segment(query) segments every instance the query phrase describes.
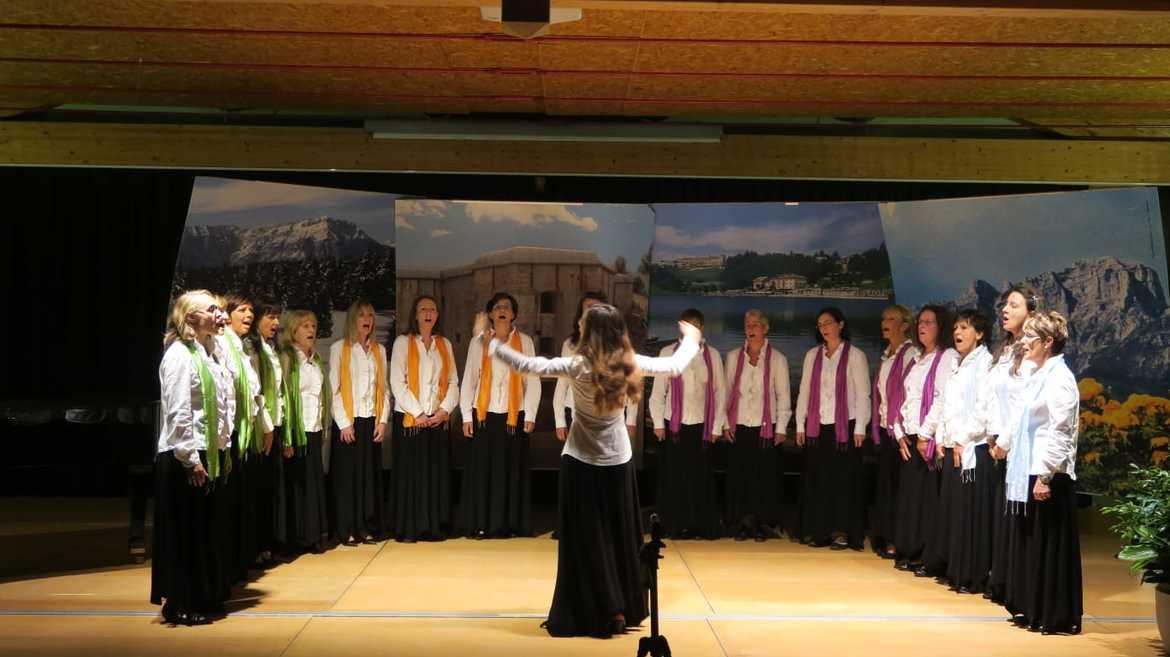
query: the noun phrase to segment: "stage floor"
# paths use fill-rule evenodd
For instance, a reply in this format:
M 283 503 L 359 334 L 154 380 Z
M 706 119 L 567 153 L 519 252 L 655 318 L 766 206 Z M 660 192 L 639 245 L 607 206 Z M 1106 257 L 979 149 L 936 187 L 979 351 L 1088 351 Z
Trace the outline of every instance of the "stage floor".
M 452 540 L 440 543 L 362 545 L 302 557 L 259 574 L 234 594 L 228 618 L 206 627 L 168 627 L 158 622 L 157 608 L 149 604 L 149 566 L 125 566 L 124 504 L 121 500 L 5 499 L 0 504 L 0 655 L 97 655 L 304 656 L 353 654 L 408 656 L 554 654 L 632 656 L 649 626 L 615 639 L 552 639 L 538 627 L 548 609 L 555 573 L 557 543 L 547 537 L 501 541 Z M 1043 636 L 1012 627 L 1002 609 L 978 596 L 959 595 L 934 582 L 893 570 L 891 563 L 866 552 L 817 550 L 789 542 L 670 541 L 661 565 L 662 628 L 676 656 L 723 657 L 734 655 L 907 657 L 945 652 L 948 657 L 1000 655 L 1106 656 L 1163 654 L 1153 619 L 1153 593 L 1112 556 L 1118 545 L 1094 517 L 1085 517 L 1084 558 L 1086 618 L 1080 636 Z

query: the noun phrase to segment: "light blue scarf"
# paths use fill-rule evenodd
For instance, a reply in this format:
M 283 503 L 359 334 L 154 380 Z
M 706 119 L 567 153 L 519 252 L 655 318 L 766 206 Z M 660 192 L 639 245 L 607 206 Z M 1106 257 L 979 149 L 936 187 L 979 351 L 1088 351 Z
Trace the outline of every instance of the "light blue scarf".
M 1044 365 L 1030 376 L 1023 391 L 1022 399 L 1029 400 L 1017 409 L 1020 415 L 1015 434 L 1007 459 L 1006 486 L 1006 495 L 1011 513 L 1016 513 L 1021 509 L 1026 510 L 1026 504 L 1031 498 L 1029 487 L 1029 474 L 1034 437 L 1039 426 L 1033 426 L 1031 422 L 1031 410 L 1039 399 L 1052 372 L 1065 362 L 1062 354 L 1050 358 Z

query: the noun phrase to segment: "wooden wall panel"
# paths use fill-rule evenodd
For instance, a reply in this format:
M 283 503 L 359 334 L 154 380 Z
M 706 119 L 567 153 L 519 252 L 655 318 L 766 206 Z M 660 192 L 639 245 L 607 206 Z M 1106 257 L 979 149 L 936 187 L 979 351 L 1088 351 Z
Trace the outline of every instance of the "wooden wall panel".
M 110 166 L 195 168 L 280 169 L 592 175 L 954 181 L 1052 182 L 1076 184 L 1170 184 L 1170 142 L 1155 142 L 998 139 L 939 139 L 826 137 L 726 136 L 720 144 L 675 144 L 403 141 L 371 139 L 364 131 L 355 129 L 89 124 L 0 122 L 0 164 L 23 165 Z

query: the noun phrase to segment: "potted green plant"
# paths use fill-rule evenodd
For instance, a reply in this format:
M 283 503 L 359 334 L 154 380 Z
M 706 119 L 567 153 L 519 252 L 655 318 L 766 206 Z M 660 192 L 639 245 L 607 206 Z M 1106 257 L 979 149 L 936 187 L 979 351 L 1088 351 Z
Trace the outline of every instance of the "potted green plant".
M 1132 562 L 1131 569 L 1141 575 L 1142 581 L 1156 584 L 1155 607 L 1158 626 L 1164 646 L 1170 634 L 1170 471 L 1157 466 L 1141 467 L 1131 464 L 1131 474 L 1126 490 L 1117 502 L 1102 509 L 1102 513 L 1116 516 L 1117 522 L 1110 528 L 1122 538 L 1124 545 L 1117 557 Z

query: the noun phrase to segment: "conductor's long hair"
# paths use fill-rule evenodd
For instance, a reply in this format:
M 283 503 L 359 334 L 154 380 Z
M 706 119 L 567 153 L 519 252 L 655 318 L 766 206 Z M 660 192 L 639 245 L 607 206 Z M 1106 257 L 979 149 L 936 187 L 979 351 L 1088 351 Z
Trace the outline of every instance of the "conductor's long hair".
M 637 402 L 641 395 L 641 385 L 633 350 L 622 314 L 618 309 L 608 303 L 599 303 L 590 307 L 583 316 L 583 330 L 577 353 L 589 363 L 591 381 L 595 388 L 594 404 L 599 412 L 611 412 L 623 407 L 629 402 Z

